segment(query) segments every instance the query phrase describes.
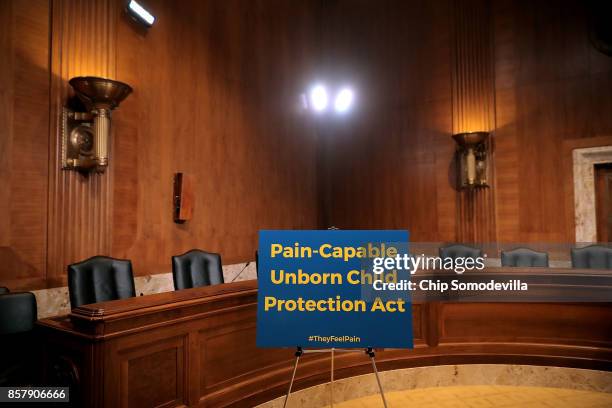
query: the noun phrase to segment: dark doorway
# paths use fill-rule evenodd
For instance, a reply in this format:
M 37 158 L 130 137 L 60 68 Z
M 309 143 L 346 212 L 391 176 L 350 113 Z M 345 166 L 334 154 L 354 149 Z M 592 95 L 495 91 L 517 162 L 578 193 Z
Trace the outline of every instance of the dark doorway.
M 598 242 L 608 242 L 612 241 L 612 163 L 607 163 L 603 164 L 595 164 L 595 195 L 596 203 L 597 225 L 597 238 Z

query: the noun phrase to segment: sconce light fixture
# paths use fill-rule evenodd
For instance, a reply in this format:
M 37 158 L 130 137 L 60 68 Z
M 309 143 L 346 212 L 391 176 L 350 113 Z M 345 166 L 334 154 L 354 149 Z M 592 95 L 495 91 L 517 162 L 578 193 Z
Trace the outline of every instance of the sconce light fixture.
M 99 77 L 75 77 L 68 82 L 74 89 L 76 94 L 86 107 L 87 112 L 76 112 L 66 107 L 63 108 L 62 117 L 62 168 L 76 170 L 84 172 L 93 170 L 103 173 L 108 165 L 108 157 L 110 133 L 110 122 L 111 110 L 117 107 L 133 90 L 130 86 L 121 82 Z
M 472 132 L 455 134 L 453 137 L 457 144 L 458 181 L 461 188 L 475 188 L 488 186 L 488 180 L 490 148 L 490 138 L 488 132 L 480 131 L 478 132 Z

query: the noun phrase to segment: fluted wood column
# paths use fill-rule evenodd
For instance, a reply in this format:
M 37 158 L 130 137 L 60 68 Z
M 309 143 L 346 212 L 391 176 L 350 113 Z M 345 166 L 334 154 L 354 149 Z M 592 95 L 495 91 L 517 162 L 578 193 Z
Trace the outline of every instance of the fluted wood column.
M 453 9 L 454 32 L 452 82 L 452 99 L 453 133 L 477 131 L 486 131 L 493 132 L 495 128 L 495 117 L 493 47 L 490 4 L 485 0 L 456 0 Z M 470 190 L 459 190 L 457 202 L 457 240 L 464 242 L 487 242 L 496 241 L 495 188 L 494 154 L 490 158 L 490 171 L 489 187 Z M 494 152 L 494 134 L 491 139 Z
M 112 0 L 53 0 L 52 4 L 51 69 L 50 145 L 48 209 L 48 252 L 47 257 L 48 283 L 52 285 L 64 284 L 59 278 L 68 264 L 93 255 L 109 255 L 111 247 L 112 185 L 112 172 L 82 174 L 61 169 L 60 156 L 61 143 L 59 122 L 62 108 L 73 92 L 68 83 L 69 79 L 76 76 L 98 76 L 114 78 L 116 73 L 115 61 L 116 49 L 116 22 L 119 2 Z

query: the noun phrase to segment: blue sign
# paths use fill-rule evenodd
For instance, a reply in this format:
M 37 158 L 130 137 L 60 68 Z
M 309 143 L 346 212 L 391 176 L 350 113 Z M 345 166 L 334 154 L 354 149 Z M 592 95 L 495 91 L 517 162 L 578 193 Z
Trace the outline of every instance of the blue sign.
M 409 291 L 381 290 L 382 282 L 408 281 L 410 275 L 409 271 L 373 271 L 373 264 L 380 265 L 383 258 L 401 257 L 408 254 L 408 231 L 390 230 L 261 230 L 259 236 L 257 347 L 352 348 L 378 347 L 383 348 L 413 348 L 412 315 Z

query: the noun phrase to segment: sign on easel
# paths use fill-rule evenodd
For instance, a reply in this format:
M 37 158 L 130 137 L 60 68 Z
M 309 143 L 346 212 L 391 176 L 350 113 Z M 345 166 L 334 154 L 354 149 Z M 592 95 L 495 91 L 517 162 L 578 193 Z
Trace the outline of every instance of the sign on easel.
M 413 348 L 412 315 L 409 291 L 395 288 L 403 288 L 397 283 L 410 281 L 410 270 L 384 270 L 380 267 L 386 259 L 401 257 L 408 254 L 408 231 L 394 230 L 262 230 L 259 236 L 257 347 L 350 348 Z

